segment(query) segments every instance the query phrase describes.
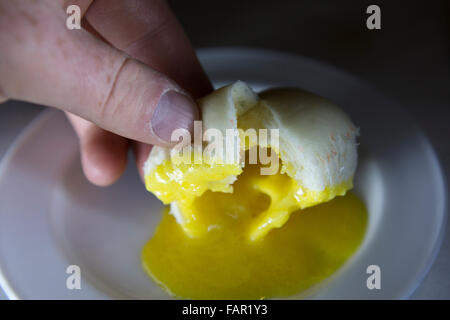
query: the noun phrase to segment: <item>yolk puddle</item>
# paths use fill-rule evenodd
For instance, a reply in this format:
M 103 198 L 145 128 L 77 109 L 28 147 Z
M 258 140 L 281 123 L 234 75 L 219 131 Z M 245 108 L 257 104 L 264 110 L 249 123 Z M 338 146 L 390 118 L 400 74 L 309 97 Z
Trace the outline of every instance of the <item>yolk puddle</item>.
M 142 253 L 142 261 L 145 271 L 170 294 L 181 298 L 198 299 L 256 299 L 289 296 L 305 290 L 320 282 L 338 270 L 356 250 L 362 241 L 366 230 L 367 218 L 366 208 L 361 200 L 351 192 L 323 204 L 294 212 L 282 227 L 272 230 L 259 241 L 250 241 L 247 236 L 247 230 L 256 217 L 271 205 L 271 197 L 261 191 L 261 185 L 268 184 L 282 191 L 291 181 L 287 175 L 279 173 L 271 176 L 259 176 L 259 165 L 246 165 L 244 171 L 233 185 L 234 193 L 225 193 L 208 191 L 194 201 L 194 209 L 209 224 L 207 233 L 195 239 L 188 236 L 166 208 L 161 222 L 154 235 L 145 246 Z

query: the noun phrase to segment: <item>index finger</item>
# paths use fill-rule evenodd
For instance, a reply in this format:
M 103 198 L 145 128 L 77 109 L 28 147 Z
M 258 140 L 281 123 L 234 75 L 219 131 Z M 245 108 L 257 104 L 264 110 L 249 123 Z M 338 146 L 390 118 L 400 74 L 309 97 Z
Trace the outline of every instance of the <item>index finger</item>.
M 112 45 L 134 58 L 167 75 L 195 97 L 203 96 L 212 90 L 211 84 L 200 64 L 190 42 L 166 1 L 158 0 L 95 0 L 90 4 L 85 16 L 91 26 Z

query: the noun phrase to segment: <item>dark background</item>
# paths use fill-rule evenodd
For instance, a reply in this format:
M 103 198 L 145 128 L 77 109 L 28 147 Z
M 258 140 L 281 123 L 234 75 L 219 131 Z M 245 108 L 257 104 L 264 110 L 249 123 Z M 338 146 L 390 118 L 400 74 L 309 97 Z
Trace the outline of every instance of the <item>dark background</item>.
M 437 150 L 448 179 L 450 175 L 450 61 L 449 57 L 450 41 L 450 1 L 329 1 L 322 0 L 310 1 L 294 0 L 274 1 L 251 1 L 173 0 L 169 2 L 196 48 L 215 46 L 241 46 L 260 47 L 292 52 L 325 62 L 356 75 L 407 108 L 423 128 Z M 429 275 L 412 298 L 450 298 L 450 236 L 448 231 L 441 252 Z M 367 30 L 366 25 L 366 10 L 369 4 L 377 4 L 381 9 L 381 30 Z

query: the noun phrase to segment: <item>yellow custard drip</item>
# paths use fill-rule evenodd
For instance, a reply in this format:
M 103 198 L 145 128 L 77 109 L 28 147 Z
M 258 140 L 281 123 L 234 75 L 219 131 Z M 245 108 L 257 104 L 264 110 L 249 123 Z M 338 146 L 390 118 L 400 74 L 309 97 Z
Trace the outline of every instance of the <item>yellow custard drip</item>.
M 248 237 L 248 231 L 262 213 L 274 204 L 278 205 L 276 197 L 290 192 L 290 185 L 294 181 L 286 175 L 280 173 L 268 176 L 259 176 L 259 165 L 247 165 L 233 186 L 235 192 L 229 193 L 207 191 L 193 201 L 191 208 L 202 220 L 208 231 L 200 237 L 189 237 L 172 215 L 165 211 L 161 222 L 154 235 L 145 246 L 142 253 L 142 261 L 145 271 L 170 294 L 181 298 L 200 299 L 256 299 L 289 296 L 305 290 L 320 282 L 338 270 L 356 250 L 362 241 L 366 230 L 367 216 L 366 208 L 356 195 L 349 193 L 322 204 L 294 212 L 280 228 L 273 229 L 257 241 L 251 241 Z

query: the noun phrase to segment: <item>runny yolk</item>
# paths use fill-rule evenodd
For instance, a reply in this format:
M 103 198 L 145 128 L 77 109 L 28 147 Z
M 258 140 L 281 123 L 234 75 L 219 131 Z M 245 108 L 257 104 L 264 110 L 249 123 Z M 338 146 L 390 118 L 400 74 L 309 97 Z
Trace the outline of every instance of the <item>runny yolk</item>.
M 294 212 L 282 227 L 273 229 L 257 241 L 249 240 L 247 231 L 253 222 L 274 203 L 277 192 L 281 194 L 288 191 L 292 180 L 287 175 L 279 173 L 271 176 L 259 176 L 259 165 L 246 165 L 244 171 L 233 185 L 234 193 L 228 193 L 207 191 L 193 201 L 192 210 L 208 224 L 208 231 L 199 237 L 189 237 L 172 215 L 165 211 L 161 222 L 154 235 L 145 246 L 142 253 L 142 264 L 147 273 L 170 294 L 178 297 L 194 299 L 254 299 L 289 296 L 303 291 L 317 284 L 338 270 L 356 250 L 364 237 L 367 221 L 367 214 L 364 204 L 352 193 L 338 197 L 328 202 L 312 207 Z
M 233 164 L 218 165 L 205 163 L 201 164 L 188 164 L 182 163 L 175 165 L 170 161 L 165 161 L 152 172 L 145 177 L 146 188 L 166 204 L 173 203 L 179 213 L 175 216 L 188 236 L 197 238 L 202 236 L 217 225 L 230 224 L 226 216 L 239 216 L 238 224 L 246 227 L 241 232 L 246 234 L 251 241 L 258 241 L 274 228 L 279 228 L 287 222 L 292 212 L 328 201 L 352 188 L 352 179 L 333 186 L 328 186 L 320 191 L 310 190 L 299 186 L 297 182 L 286 174 L 282 174 L 285 170 L 284 166 L 279 167 L 277 174 L 264 175 L 260 174 L 261 164 L 246 164 L 243 171 L 239 165 Z M 203 203 L 214 202 L 213 208 L 220 201 L 225 203 L 220 210 L 208 210 Z M 241 182 L 230 185 L 229 178 L 236 174 Z M 225 195 L 214 194 L 213 199 L 205 195 L 212 192 L 229 193 Z M 270 202 L 260 202 L 262 196 Z M 264 210 L 259 209 L 264 206 Z

